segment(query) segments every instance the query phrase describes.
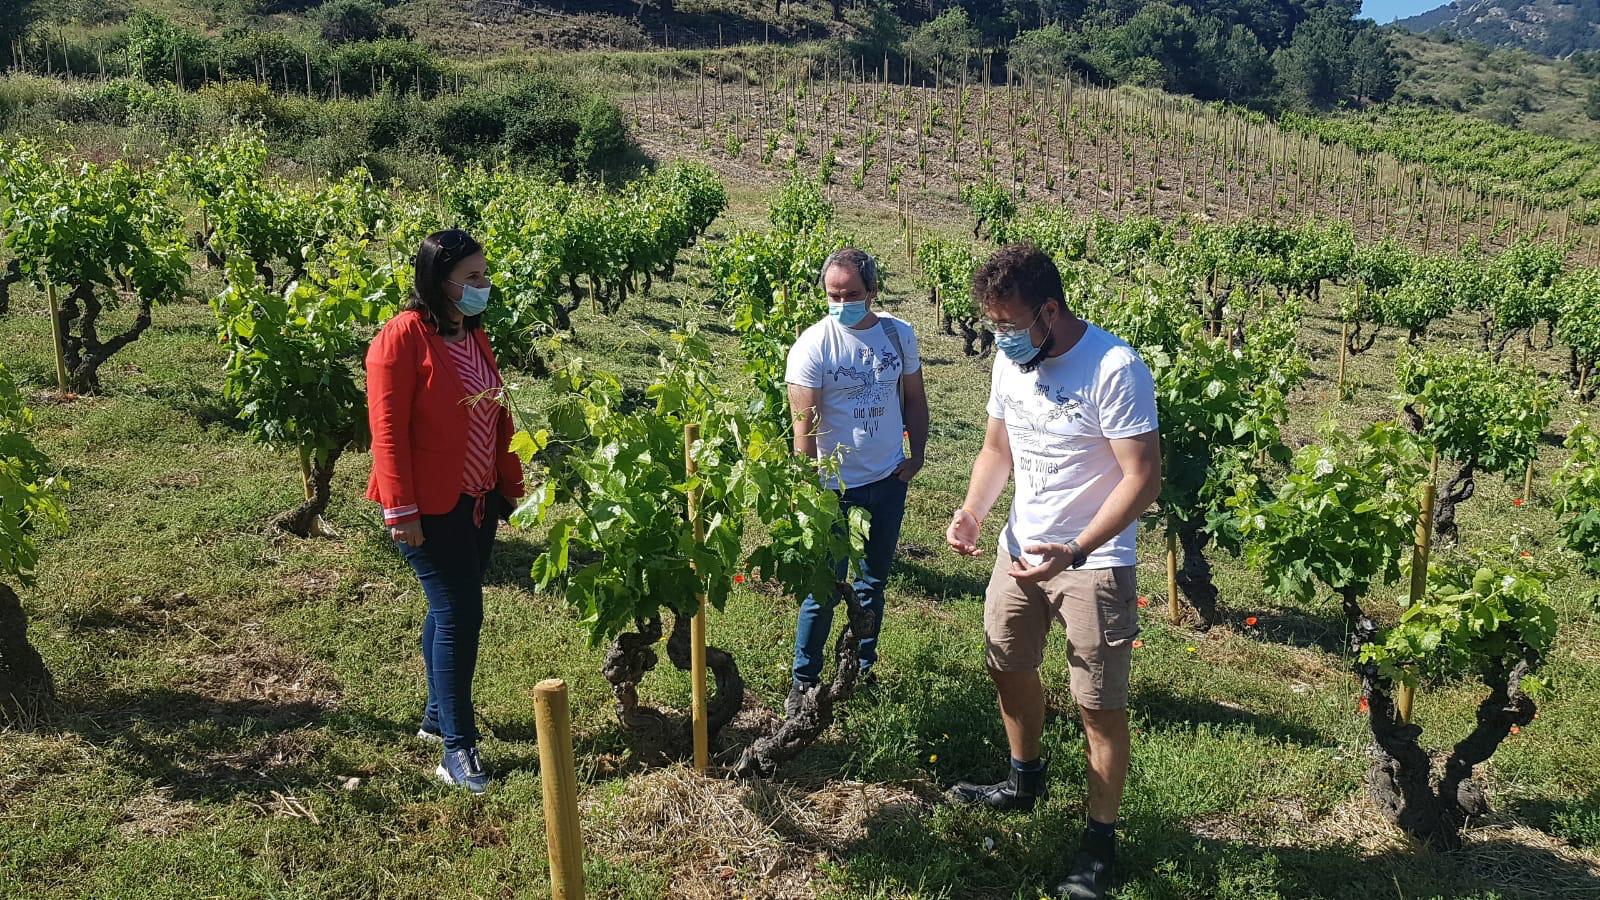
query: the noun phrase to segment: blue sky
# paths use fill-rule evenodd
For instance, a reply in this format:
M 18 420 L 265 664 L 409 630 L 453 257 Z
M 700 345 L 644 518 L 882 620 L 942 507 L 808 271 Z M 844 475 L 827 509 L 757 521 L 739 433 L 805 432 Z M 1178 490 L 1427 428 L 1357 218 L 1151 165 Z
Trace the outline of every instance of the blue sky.
M 1362 15 L 1381 24 L 1428 11 L 1444 4 L 1448 0 L 1364 0 L 1362 7 Z

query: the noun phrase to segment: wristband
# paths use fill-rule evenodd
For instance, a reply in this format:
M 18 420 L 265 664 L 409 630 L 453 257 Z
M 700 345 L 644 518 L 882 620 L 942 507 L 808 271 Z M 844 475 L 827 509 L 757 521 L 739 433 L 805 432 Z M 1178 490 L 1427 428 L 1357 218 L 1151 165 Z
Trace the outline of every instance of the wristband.
M 1082 550 L 1076 539 L 1066 541 L 1065 546 L 1072 554 L 1073 558 L 1070 568 L 1081 568 L 1086 561 L 1087 555 Z

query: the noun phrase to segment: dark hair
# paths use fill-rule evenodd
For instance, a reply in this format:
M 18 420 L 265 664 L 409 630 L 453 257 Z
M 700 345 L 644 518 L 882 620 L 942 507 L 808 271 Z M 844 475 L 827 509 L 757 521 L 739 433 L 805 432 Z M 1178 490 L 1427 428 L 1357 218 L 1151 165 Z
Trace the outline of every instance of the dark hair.
M 448 311 L 451 301 L 444 295 L 443 286 L 455 265 L 461 261 L 482 252 L 482 246 L 465 231 L 458 229 L 448 229 L 431 234 L 422 241 L 414 260 L 415 276 L 411 297 L 404 309 L 423 313 L 430 321 L 437 333 L 443 336 L 454 335 L 454 329 Z M 464 319 L 463 326 L 468 332 L 481 327 L 481 316 L 469 316 Z
M 1059 270 L 1050 256 L 1031 244 L 1017 243 L 1002 247 L 975 271 L 972 278 L 972 297 L 986 307 L 1014 295 L 1030 310 L 1036 312 L 1051 300 L 1058 300 L 1065 311 L 1064 288 Z
M 830 254 L 823 264 L 819 278 L 819 286 L 824 283 L 828 272 L 835 267 L 845 267 L 853 269 L 859 276 L 866 291 L 870 293 L 879 290 L 879 274 L 877 262 L 870 254 L 858 248 L 846 247 Z

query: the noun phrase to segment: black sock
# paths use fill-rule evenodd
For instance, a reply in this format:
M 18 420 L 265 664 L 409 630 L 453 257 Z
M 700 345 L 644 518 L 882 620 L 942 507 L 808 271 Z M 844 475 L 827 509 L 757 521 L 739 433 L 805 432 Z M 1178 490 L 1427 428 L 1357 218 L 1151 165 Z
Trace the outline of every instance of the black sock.
M 1090 816 L 1086 817 L 1086 829 L 1087 833 L 1105 839 L 1115 839 L 1116 822 L 1104 823 L 1097 820 Z
M 1025 762 L 1011 756 L 1011 764 L 1014 769 L 1020 772 L 1030 773 L 1040 771 L 1043 767 L 1042 759 L 1036 758 L 1034 760 Z

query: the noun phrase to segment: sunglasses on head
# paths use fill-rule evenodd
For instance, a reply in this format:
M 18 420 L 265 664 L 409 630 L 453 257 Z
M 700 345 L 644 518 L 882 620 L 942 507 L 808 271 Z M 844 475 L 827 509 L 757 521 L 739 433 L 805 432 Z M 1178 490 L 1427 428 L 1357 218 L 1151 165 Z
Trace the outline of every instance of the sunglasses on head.
M 435 239 L 441 249 L 447 252 L 452 253 L 461 249 L 467 244 L 470 239 L 466 232 L 456 229 L 439 233 Z

